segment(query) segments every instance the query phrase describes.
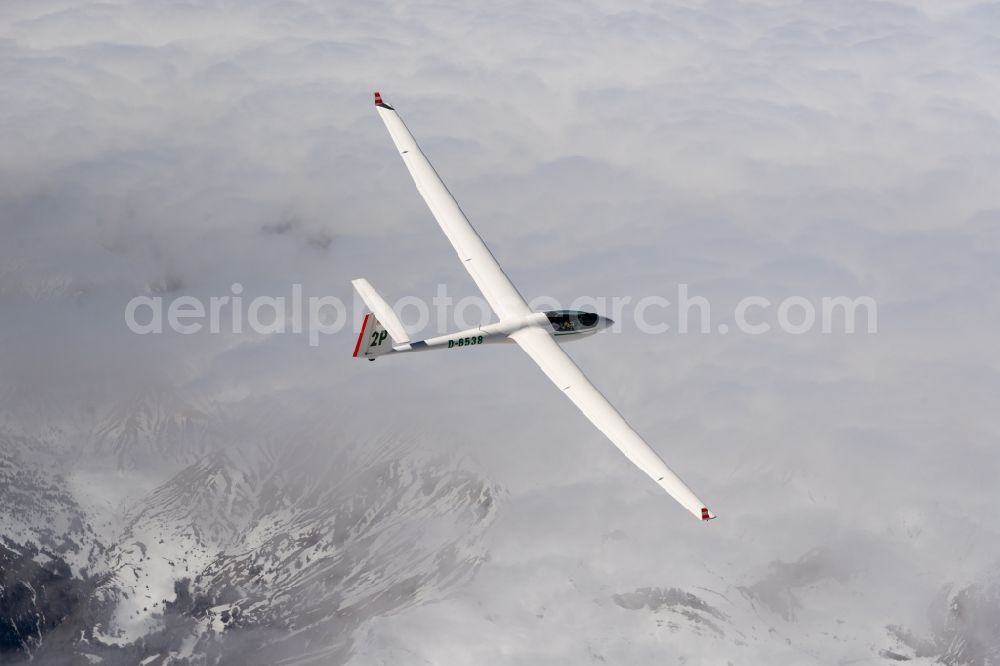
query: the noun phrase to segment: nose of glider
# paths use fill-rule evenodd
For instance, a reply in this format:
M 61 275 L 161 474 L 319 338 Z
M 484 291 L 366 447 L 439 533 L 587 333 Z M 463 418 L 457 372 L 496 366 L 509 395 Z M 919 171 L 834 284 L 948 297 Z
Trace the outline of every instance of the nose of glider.
M 614 325 L 614 320 L 607 317 L 602 316 L 600 319 L 600 324 L 602 328 L 609 328 Z

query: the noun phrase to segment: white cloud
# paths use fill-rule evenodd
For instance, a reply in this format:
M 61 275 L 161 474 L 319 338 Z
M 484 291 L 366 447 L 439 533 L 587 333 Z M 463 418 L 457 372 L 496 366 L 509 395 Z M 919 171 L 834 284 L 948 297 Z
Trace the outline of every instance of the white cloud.
M 456 597 L 387 620 L 368 634 L 364 659 L 553 663 L 594 658 L 644 664 L 672 654 L 707 660 L 714 649 L 743 661 L 816 661 L 869 656 L 887 624 L 919 625 L 942 584 L 973 579 L 996 566 L 997 378 L 997 170 L 1000 142 L 995 11 L 986 3 L 860 2 L 840 3 L 734 2 L 507 4 L 476 7 L 395 3 L 33 3 L 0 9 L 0 238 L 0 313 L 7 331 L 0 361 L 4 385 L 73 394 L 99 377 L 110 393 L 150 375 L 226 397 L 308 389 L 347 409 L 375 391 L 385 398 L 387 427 L 441 435 L 440 452 L 464 457 L 508 489 L 489 539 L 494 559 Z M 429 298 L 443 279 L 458 296 L 474 289 L 414 191 L 369 103 L 375 87 L 397 106 L 462 204 L 525 294 L 672 294 L 678 281 L 725 304 L 748 294 L 871 294 L 880 301 L 878 336 L 603 336 L 569 350 L 635 425 L 721 515 L 708 528 L 695 523 L 654 490 L 513 350 L 488 349 L 460 361 L 431 355 L 361 366 L 348 357 L 353 333 L 345 330 L 314 351 L 295 339 L 138 338 L 125 332 L 120 315 L 129 296 L 173 278 L 192 294 L 224 293 L 235 280 L 260 293 L 281 294 L 293 280 L 348 299 L 349 278 L 368 276 L 393 299 L 412 293 Z M 851 573 L 800 592 L 801 624 L 780 628 L 791 642 L 746 639 L 747 647 L 671 630 L 612 603 L 612 595 L 646 587 L 709 588 L 730 595 L 767 578 L 771 562 L 797 562 L 816 547 L 844 562 Z M 264 232 L 291 219 L 288 234 Z

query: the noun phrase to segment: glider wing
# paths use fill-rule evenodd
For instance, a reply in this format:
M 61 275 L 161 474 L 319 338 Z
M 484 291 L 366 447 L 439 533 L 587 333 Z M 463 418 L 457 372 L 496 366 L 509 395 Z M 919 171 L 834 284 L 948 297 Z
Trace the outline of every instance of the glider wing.
M 629 425 L 621 415 L 593 385 L 548 332 L 539 327 L 531 326 L 515 332 L 510 336 L 535 362 L 558 388 L 564 392 L 592 423 L 612 441 L 630 461 L 643 471 L 676 500 L 699 519 L 708 520 L 716 517 L 678 476 L 670 469 L 656 453 Z
M 531 312 L 523 298 L 503 271 L 421 150 L 413 137 L 395 110 L 383 102 L 380 94 L 375 92 L 375 105 L 419 191 L 467 270 L 486 299 L 501 320 L 526 316 Z

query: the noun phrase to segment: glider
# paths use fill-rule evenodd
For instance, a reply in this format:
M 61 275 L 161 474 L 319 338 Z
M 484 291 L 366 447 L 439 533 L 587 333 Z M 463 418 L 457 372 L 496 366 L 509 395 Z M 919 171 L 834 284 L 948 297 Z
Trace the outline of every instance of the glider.
M 611 325 L 612 321 L 595 313 L 567 310 L 533 312 L 504 272 L 446 187 L 395 110 L 375 92 L 375 106 L 419 191 L 468 272 L 499 318 L 499 322 L 419 341 L 411 341 L 404 327 L 392 309 L 365 279 L 351 281 L 368 308 L 353 353 L 354 357 L 374 360 L 381 355 L 439 349 L 462 349 L 481 345 L 512 341 L 527 353 L 548 377 L 625 456 L 685 508 L 702 521 L 716 517 L 628 424 L 624 418 L 592 384 L 557 342 L 593 334 Z

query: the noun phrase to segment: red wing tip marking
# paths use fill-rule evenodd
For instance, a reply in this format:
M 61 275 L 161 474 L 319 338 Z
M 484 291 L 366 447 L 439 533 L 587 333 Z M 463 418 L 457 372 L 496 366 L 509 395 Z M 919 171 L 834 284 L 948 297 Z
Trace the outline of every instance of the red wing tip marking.
M 701 507 L 701 520 L 706 521 L 716 518 L 709 511 L 706 507 Z
M 353 353 L 353 357 L 358 357 L 358 354 L 365 331 L 367 327 L 368 320 L 371 315 L 367 313 L 363 321 L 361 328 Z M 374 360 L 373 358 L 368 360 Z
M 384 103 L 382 98 L 380 92 L 376 91 L 374 94 L 374 102 L 376 106 L 378 106 L 389 109 L 392 109 L 392 107 Z

